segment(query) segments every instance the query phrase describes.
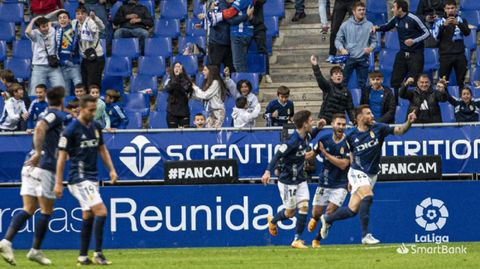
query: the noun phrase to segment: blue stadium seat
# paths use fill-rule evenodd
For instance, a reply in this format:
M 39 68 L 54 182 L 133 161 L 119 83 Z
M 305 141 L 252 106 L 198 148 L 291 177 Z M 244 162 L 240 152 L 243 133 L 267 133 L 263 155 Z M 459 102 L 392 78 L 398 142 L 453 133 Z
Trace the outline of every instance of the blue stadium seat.
M 231 97 L 228 97 L 225 101 L 224 103 L 225 107 L 225 117 L 224 122 L 222 125 L 222 127 L 233 127 L 233 120 L 231 115 L 235 106 L 235 99 Z
M 29 80 L 31 75 L 31 60 L 28 59 L 10 58 L 5 61 L 5 69 L 11 69 L 14 74 L 15 78 L 20 78 L 24 80 Z
M 463 10 L 480 10 L 480 2 L 476 0 L 460 0 L 460 9 Z
M 203 4 L 199 1 L 201 0 L 193 0 L 193 15 L 196 19 L 197 18 L 198 14 L 205 13 L 205 4 Z
M 75 99 L 75 96 L 73 95 L 68 95 L 70 96 L 65 96 L 64 101 L 64 107 L 67 107 L 70 102 Z M 33 101 L 32 98 L 31 100 Z
M 439 67 L 438 53 L 438 49 L 434 48 L 425 48 L 424 51 L 424 72 L 431 72 L 438 69 Z
M 173 63 L 180 62 L 183 66 L 186 72 L 191 76 L 195 75 L 198 71 L 198 61 L 197 57 L 192 55 L 188 56 L 182 55 L 178 55 L 172 58 L 174 59 L 171 62 L 171 67 L 173 67 Z
M 263 75 L 266 73 L 266 59 L 265 55 L 259 54 L 255 54 L 249 53 L 247 57 L 247 62 L 248 72 L 253 73 L 259 73 Z
M 471 31 L 470 35 L 464 38 L 464 41 L 465 47 L 473 51 L 474 50 L 477 48 L 477 28 L 473 28 L 475 29 L 471 29 Z
M 186 20 L 186 36 L 201 36 L 205 37 L 206 35 L 206 31 L 204 27 L 203 26 L 202 21 L 196 18 L 192 18 L 191 20 L 190 18 Z M 198 29 L 194 26 L 197 25 L 200 24 L 200 28 Z
M 4 101 L 3 98 L 0 98 L 0 113 L 4 114 L 3 113 L 4 105 Z
M 360 105 L 361 97 L 361 89 L 357 88 L 352 88 L 354 89 L 349 89 L 352 95 L 353 103 L 355 107 L 359 106 Z
M 352 89 L 360 88 L 359 87 L 357 79 L 356 71 L 354 69 L 349 79 L 347 86 L 347 88 L 351 90 Z
M 140 0 L 139 3 L 140 4 L 144 6 L 149 10 L 152 17 L 153 18 L 155 18 L 155 5 L 153 1 L 149 0 Z
M 166 110 L 167 108 L 168 97 L 169 95 L 165 92 L 163 91 L 158 93 L 156 101 L 156 111 Z
M 19 24 L 24 21 L 24 4 L 22 3 L 0 3 L 0 20 L 6 22 L 12 22 L 18 24 Z
M 127 57 L 131 59 L 137 59 L 140 55 L 139 39 L 137 38 L 120 38 L 116 39 L 112 39 L 112 56 Z
M 25 34 L 25 30 L 29 23 L 29 22 L 30 21 L 21 23 L 20 28 L 21 26 L 20 33 L 20 39 L 28 39 Z
M 0 40 L 5 40 L 3 41 L 9 42 L 13 41 L 15 38 L 15 24 L 11 22 L 6 22 L 0 21 Z
M 142 121 L 142 113 L 140 112 L 131 111 L 125 110 L 125 113 L 129 121 L 126 127 L 126 129 L 141 129 L 143 128 Z
M 104 59 L 106 59 L 107 55 L 106 40 L 107 39 L 100 39 L 100 44 L 104 53 L 103 54 Z
M 160 111 L 155 111 L 150 113 L 149 120 L 149 128 L 156 129 L 164 128 L 168 128 L 166 116 L 167 115 L 166 111 L 162 110 L 158 110 Z
M 28 39 L 23 39 L 19 40 L 13 41 L 13 57 L 16 58 L 28 59 L 32 59 L 32 44 L 30 40 Z
M 149 113 L 150 109 L 149 108 L 150 106 L 149 95 L 144 94 L 140 93 L 132 93 L 128 94 L 124 94 L 125 111 L 130 111 L 141 112 L 143 117 L 147 117 Z
M 177 38 L 180 34 L 180 21 L 177 19 L 160 19 L 155 21 L 154 34 L 155 37 L 166 37 Z
M 419 4 L 420 0 L 410 0 L 409 9 L 410 12 L 414 14 L 415 14 Z
M 408 107 L 410 105 L 410 101 L 406 99 L 400 98 L 399 96 L 399 104 L 397 105 L 402 106 Z M 409 90 L 413 90 L 413 88 L 409 88 Z
M 476 61 L 475 65 L 478 66 L 480 66 L 480 47 L 476 49 Z
M 377 13 L 373 12 L 369 12 L 367 8 L 366 16 L 367 20 L 371 22 L 375 25 L 382 25 L 388 22 L 388 17 L 387 12 Z M 379 2 L 383 2 L 385 1 L 380 1 L 376 0 Z
M 236 83 L 237 83 L 241 80 L 248 80 L 252 85 L 252 91 L 254 94 L 258 94 L 259 92 L 259 74 L 257 73 L 232 73 L 231 78 Z
M 273 49 L 273 38 L 274 37 L 266 35 L 266 42 L 267 48 L 269 55 L 272 55 Z M 249 46 L 248 53 L 258 53 L 257 49 L 257 45 L 255 41 L 252 40 L 252 41 Z
M 187 16 L 187 1 L 185 0 L 164 0 L 160 2 L 160 18 L 171 19 L 179 19 L 183 21 Z
M 381 51 L 382 47 L 382 33 L 377 31 L 375 34 L 376 35 L 376 39 L 377 43 L 375 48 L 373 52 L 375 53 L 373 54 L 377 54 Z
M 267 36 L 276 37 L 280 36 L 279 35 L 279 21 L 278 17 L 274 16 L 265 16 L 264 19 L 264 23 L 267 29 Z
M 205 108 L 203 102 L 199 100 L 195 99 L 190 99 L 189 102 L 189 106 L 192 118 L 193 118 L 194 115 L 198 113 L 203 113 L 205 112 Z
M 178 42 L 179 53 L 183 52 L 183 51 L 186 47 L 188 43 L 192 43 L 195 44 L 204 50 L 205 53 L 202 56 L 206 54 L 206 37 L 204 36 L 188 36 L 184 37 L 179 37 Z
M 65 1 L 64 2 L 64 8 L 69 14 L 70 19 L 74 20 L 73 19 L 75 18 L 75 11 L 79 6 L 79 2 Z
M 404 123 L 407 117 L 408 109 L 408 105 L 406 106 L 397 106 L 396 111 L 395 120 L 395 124 L 399 124 Z
M 447 102 L 442 102 L 444 103 L 439 103 L 441 111 L 442 119 L 443 122 L 445 123 L 449 123 L 456 122 L 455 116 L 454 113 L 454 109 L 452 105 Z
M 464 10 L 466 11 L 462 11 L 461 16 L 465 18 L 468 22 L 469 24 L 474 26 L 477 27 L 477 30 L 480 26 L 480 11 L 478 10 Z
M 397 50 L 385 49 L 380 52 L 379 57 L 379 71 L 380 69 L 384 76 L 384 83 L 386 86 L 390 86 L 390 80 L 393 70 L 393 65 L 395 60 L 395 56 L 397 52 Z
M 200 87 L 201 87 L 202 84 L 205 78 L 202 72 L 198 72 L 195 77 L 195 84 Z M 232 75 L 233 77 L 233 74 Z
M 158 91 L 158 84 L 157 77 L 153 76 L 145 75 L 138 74 L 140 75 L 134 76 L 133 75 L 130 79 L 130 93 L 134 93 L 145 90 L 146 89 L 152 89 L 153 93 L 151 93 L 155 96 L 156 96 Z
M 458 86 L 448 86 L 448 91 L 450 95 L 456 98 L 459 98 L 460 97 L 459 88 Z
M 386 1 L 370 0 L 366 0 L 366 11 L 376 13 L 386 13 L 388 10 Z
M 480 66 L 476 66 L 472 68 L 471 67 L 469 76 L 470 78 L 470 84 L 475 85 L 474 82 L 475 81 L 480 81 Z
M 385 33 L 385 48 L 388 49 L 398 50 L 400 49 L 400 45 L 398 37 L 398 33 L 395 31 L 390 31 Z
M 172 57 L 172 42 L 171 38 L 167 37 L 157 37 L 155 38 L 149 38 L 145 40 L 145 51 L 144 49 L 145 56 L 161 56 L 167 59 L 171 57 Z
M 6 59 L 7 55 L 7 45 L 5 41 L 1 40 L 0 41 L 0 62 L 2 62 Z
M 286 17 L 285 16 L 285 5 L 284 0 L 268 0 L 264 5 L 264 16 L 276 16 L 282 18 Z
M 122 95 L 124 92 L 124 84 L 123 77 L 121 76 L 114 76 L 104 75 L 102 81 L 101 90 L 101 94 L 104 95 L 107 89 L 112 89 L 119 91 Z
M 375 69 L 375 53 L 371 53 L 369 56 L 369 72 L 373 72 Z
M 115 15 L 120 7 L 123 5 L 123 1 L 116 1 L 110 9 L 110 12 L 112 20 L 114 19 Z
M 138 74 L 141 75 L 145 75 L 161 77 L 161 76 L 165 75 L 165 61 L 163 57 L 161 56 L 143 56 L 139 58 L 138 65 Z
M 111 56 L 113 57 L 107 57 L 104 70 L 104 75 L 111 76 L 118 76 L 126 78 L 126 77 L 130 77 L 130 76 L 132 72 L 131 61 L 127 58 L 129 57 Z

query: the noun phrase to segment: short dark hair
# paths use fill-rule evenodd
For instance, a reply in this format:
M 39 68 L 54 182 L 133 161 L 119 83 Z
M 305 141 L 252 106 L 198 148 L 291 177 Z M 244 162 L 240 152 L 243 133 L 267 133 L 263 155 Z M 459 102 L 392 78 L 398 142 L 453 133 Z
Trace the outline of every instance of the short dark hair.
M 9 83 L 13 83 L 17 81 L 15 81 L 14 73 L 9 69 L 5 69 L 0 71 L 0 78 L 4 79 L 5 81 Z
M 356 10 L 357 7 L 361 7 L 365 8 L 366 6 L 364 2 L 360 1 L 355 1 L 352 7 L 353 12 L 355 10 Z
M 114 89 L 108 89 L 106 92 L 106 96 L 108 96 L 114 99 L 114 102 L 118 102 L 120 100 L 121 96 L 120 92 Z
M 82 83 L 78 83 L 74 85 L 75 90 L 76 89 L 80 88 L 85 89 L 85 85 Z
M 378 77 L 382 78 L 384 77 L 382 73 L 379 71 L 373 71 L 369 73 L 369 78 L 373 78 Z
M 337 113 L 333 114 L 331 122 L 332 122 L 339 118 L 342 119 L 346 120 L 346 118 L 345 114 L 341 113 Z
M 35 87 L 35 91 L 37 88 L 44 89 L 42 90 L 47 91 L 47 86 L 44 84 L 37 84 Z
M 303 127 L 304 123 L 308 121 L 311 115 L 311 112 L 307 110 L 302 110 L 297 112 L 293 115 L 292 120 L 296 128 L 299 129 Z
M 198 113 L 194 115 L 194 118 L 198 116 L 200 116 L 204 118 L 206 117 L 201 113 Z
M 244 96 L 240 96 L 240 97 L 236 99 L 236 107 L 240 109 L 244 109 L 246 106 L 248 102 L 247 98 Z
M 361 113 L 362 115 L 363 110 L 366 109 L 370 109 L 370 106 L 366 104 L 362 104 L 364 105 L 361 105 L 355 108 L 355 118 L 356 120 Z
M 79 107 L 79 100 L 77 99 L 73 99 L 70 101 L 69 102 L 66 107 L 68 109 L 75 109 Z
M 282 95 L 289 95 L 290 93 L 290 89 L 288 87 L 284 86 L 280 86 L 279 88 L 278 86 L 277 92 L 277 96 Z
M 401 8 L 403 12 L 409 12 L 409 9 L 408 2 L 407 2 L 404 0 L 396 0 L 393 2 L 397 4 L 397 8 Z
M 88 104 L 89 103 L 94 102 L 92 103 L 96 103 L 97 101 L 96 97 L 94 97 L 90 95 L 85 95 L 79 98 L 80 102 L 79 104 L 81 108 L 86 108 Z
M 7 91 L 12 98 L 13 96 L 13 94 L 17 91 L 21 89 L 22 90 L 23 90 L 23 86 L 20 84 L 18 83 L 14 83 L 12 84 L 8 87 Z
M 240 80 L 237 84 L 237 88 L 238 92 L 242 93 L 240 91 L 240 90 L 243 84 L 245 83 L 249 89 L 249 93 L 251 92 L 253 87 L 252 86 L 251 82 L 247 80 Z
M 75 13 L 79 12 L 83 13 L 87 13 L 87 12 L 86 8 L 82 5 L 83 6 L 78 6 L 80 7 L 76 8 Z
M 465 86 L 461 89 L 460 93 L 461 93 L 465 90 L 469 91 L 472 96 L 472 91 L 470 87 L 466 86 Z
M 424 73 L 422 73 L 418 75 L 417 80 L 421 78 L 428 78 L 430 81 L 430 76 L 429 78 L 428 74 Z
M 42 16 L 42 17 L 37 18 L 35 21 L 35 25 L 37 28 L 45 24 L 48 24 L 49 22 L 50 21 L 46 18 Z
M 450 5 L 457 6 L 457 4 L 456 0 L 445 0 L 444 5 L 445 6 Z
M 65 88 L 62 86 L 56 86 L 47 91 L 47 96 L 48 104 L 51 106 L 60 106 L 62 103 L 62 99 L 64 98 L 65 94 Z
M 342 73 L 343 75 L 343 71 L 341 67 L 339 66 L 335 66 L 331 68 L 330 71 L 330 76 L 331 76 L 335 73 Z
M 88 90 L 91 91 L 92 88 L 96 88 L 101 89 L 101 87 L 97 84 L 91 84 L 88 86 Z
M 69 19 L 70 19 L 70 14 L 65 10 L 61 10 L 63 11 L 59 11 L 57 14 L 57 18 L 62 14 L 66 14 Z

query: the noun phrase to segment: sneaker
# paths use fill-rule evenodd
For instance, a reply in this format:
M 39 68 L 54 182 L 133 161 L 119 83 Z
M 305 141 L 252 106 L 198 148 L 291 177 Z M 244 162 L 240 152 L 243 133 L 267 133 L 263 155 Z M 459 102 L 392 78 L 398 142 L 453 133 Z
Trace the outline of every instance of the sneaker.
M 323 239 L 326 239 L 328 235 L 329 227 L 330 229 L 331 224 L 328 224 L 325 219 L 325 215 L 322 215 L 320 218 L 322 225 L 322 226 L 320 230 L 320 234 Z
M 88 257 L 84 256 L 79 256 L 77 259 L 77 266 L 86 266 L 91 265 L 93 264 L 92 259 L 91 261 Z
M 315 229 L 317 225 L 318 221 L 313 218 L 311 218 L 309 222 L 307 227 L 308 231 L 309 232 L 313 232 Z
M 93 263 L 99 265 L 108 265 L 112 264 L 112 262 L 106 259 L 102 252 L 94 252 L 93 259 Z
M 269 233 L 273 236 L 277 236 L 278 234 L 277 225 L 273 223 L 272 222 L 273 216 L 268 216 L 267 218 L 269 230 Z
M 320 241 L 318 240 L 313 240 L 312 243 L 312 248 L 320 248 Z
M 327 25 L 323 25 L 322 28 L 322 34 L 328 34 L 329 26 Z
M 48 265 L 52 264 L 51 260 L 46 257 L 44 253 L 40 250 L 37 250 L 32 248 L 27 254 L 26 257 L 30 260 L 38 263 L 42 265 Z
M 274 83 L 273 82 L 270 75 L 266 74 L 268 75 L 265 75 L 265 83 L 272 84 L 270 83 Z
M 291 247 L 293 248 L 302 249 L 306 249 L 308 248 L 305 244 L 303 240 L 295 240 L 291 243 Z
M 304 12 L 300 13 L 295 13 L 294 17 L 290 20 L 293 22 L 296 22 L 306 17 L 306 13 Z
M 327 59 L 326 58 L 325 62 L 332 62 L 334 60 L 335 56 L 333 55 L 329 55 Z
M 374 245 L 380 243 L 380 241 L 378 239 L 374 238 L 372 234 L 370 233 L 369 233 L 364 237 L 363 237 L 361 242 L 363 243 L 361 244 L 370 245 Z
M 5 239 L 4 239 L 0 241 L 0 254 L 6 262 L 10 264 L 11 265 L 16 265 L 15 257 L 14 256 L 11 242 Z

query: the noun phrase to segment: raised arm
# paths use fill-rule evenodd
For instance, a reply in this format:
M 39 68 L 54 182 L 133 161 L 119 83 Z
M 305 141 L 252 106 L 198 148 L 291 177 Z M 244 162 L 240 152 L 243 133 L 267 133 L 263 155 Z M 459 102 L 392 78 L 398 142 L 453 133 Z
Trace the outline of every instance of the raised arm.
M 408 115 L 407 121 L 403 124 L 394 128 L 394 134 L 397 135 L 402 135 L 408 131 L 413 123 L 416 119 L 416 117 L 415 110 Z
M 310 59 L 311 65 L 312 63 L 312 68 L 319 87 L 322 91 L 326 93 L 330 92 L 330 85 L 328 81 L 326 80 L 321 72 L 320 68 L 318 64 L 318 60 L 316 56 L 312 55 Z

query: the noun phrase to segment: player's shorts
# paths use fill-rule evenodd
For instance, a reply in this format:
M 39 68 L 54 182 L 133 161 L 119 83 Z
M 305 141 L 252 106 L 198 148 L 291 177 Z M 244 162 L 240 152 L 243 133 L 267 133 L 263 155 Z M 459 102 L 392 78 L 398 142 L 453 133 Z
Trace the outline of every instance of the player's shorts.
M 36 197 L 44 197 L 50 199 L 55 199 L 56 197 L 53 191 L 55 183 L 55 174 L 50 171 L 41 168 L 29 166 L 22 166 L 21 176 L 22 182 L 21 186 L 20 195 L 24 196 L 24 195 Z
M 83 211 L 89 211 L 92 207 L 104 202 L 103 201 L 99 192 L 98 182 L 88 181 L 90 180 L 86 180 L 79 183 L 73 184 L 68 184 L 68 188 L 71 194 L 78 200 Z
M 351 185 L 352 189 L 351 192 L 352 194 L 356 192 L 360 186 L 371 186 L 373 190 L 373 188 L 377 180 L 378 175 L 369 175 L 365 173 L 362 171 L 350 168 L 348 172 L 348 180 Z
M 313 199 L 313 206 L 326 206 L 330 203 L 331 203 L 339 207 L 342 206 L 343 202 L 344 202 L 347 195 L 347 190 L 344 188 L 327 188 L 318 186 L 315 192 L 315 195 Z
M 297 185 L 290 185 L 284 184 L 279 181 L 277 184 L 283 204 L 286 209 L 296 209 L 299 202 L 304 201 L 308 201 L 310 196 L 309 195 L 309 191 L 307 182 L 303 182 Z

